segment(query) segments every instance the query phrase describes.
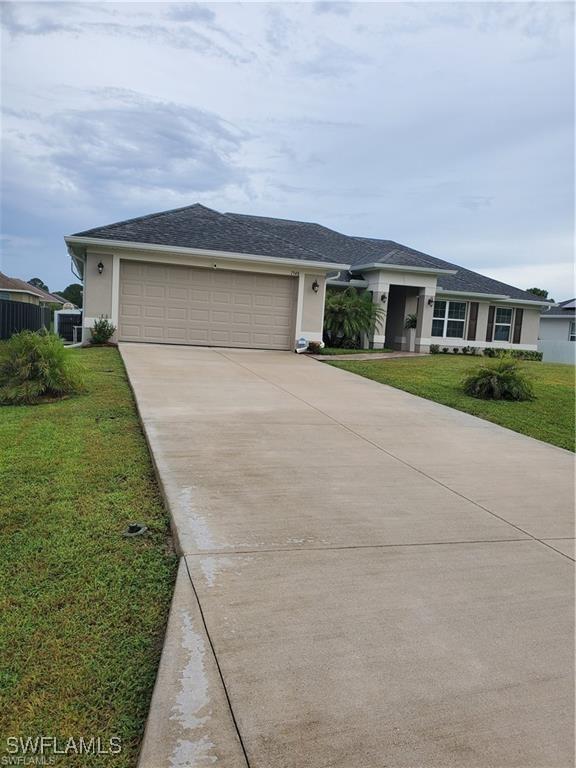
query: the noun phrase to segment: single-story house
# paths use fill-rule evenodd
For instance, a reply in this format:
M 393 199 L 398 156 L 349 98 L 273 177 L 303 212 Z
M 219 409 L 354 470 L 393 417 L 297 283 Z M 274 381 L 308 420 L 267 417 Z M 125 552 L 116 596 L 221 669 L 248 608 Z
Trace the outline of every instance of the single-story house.
M 543 309 L 540 318 L 540 323 L 538 349 L 543 353 L 543 359 L 550 362 L 575 363 L 576 353 L 576 300 L 574 298 Z
M 416 351 L 428 351 L 431 345 L 517 348 L 536 351 L 540 310 L 549 303 L 529 293 L 391 241 L 348 236 L 318 224 L 222 212 L 197 204 L 86 230 L 64 238 L 84 289 L 84 340 L 88 340 L 91 326 L 99 316 L 108 316 L 117 328 L 116 340 L 127 341 L 294 350 L 296 340 L 322 341 L 326 285 L 342 288 L 351 285 L 367 291 L 385 309 L 385 320 L 366 342 L 369 347 L 406 347 L 410 342 L 404 326 L 407 314 L 418 316 L 413 344 Z
M 20 302 L 47 306 L 53 304 L 62 305 L 67 301 L 59 296 L 49 293 L 26 282 L 17 278 L 10 277 L 0 272 L 0 300 L 16 301 Z

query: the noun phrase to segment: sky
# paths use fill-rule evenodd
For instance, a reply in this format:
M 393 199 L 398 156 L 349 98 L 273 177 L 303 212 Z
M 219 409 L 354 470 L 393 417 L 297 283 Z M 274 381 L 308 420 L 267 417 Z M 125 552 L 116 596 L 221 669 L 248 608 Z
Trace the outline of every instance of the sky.
M 574 179 L 573 6 L 569 3 L 452 3 L 58 3 L 2 3 L 2 86 L 1 271 L 20 278 L 41 277 L 53 291 L 75 282 L 62 236 L 127 218 L 199 202 L 218 210 L 315 221 L 345 233 L 394 240 L 523 288 L 543 287 L 558 301 L 573 297 Z

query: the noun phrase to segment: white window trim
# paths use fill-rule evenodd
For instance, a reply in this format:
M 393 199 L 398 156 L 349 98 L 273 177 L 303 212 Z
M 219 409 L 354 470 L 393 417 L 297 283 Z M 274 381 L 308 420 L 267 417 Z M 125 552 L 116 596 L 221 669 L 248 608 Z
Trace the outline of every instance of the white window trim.
M 497 341 L 511 343 L 512 333 L 512 329 L 514 324 L 515 312 L 514 308 L 501 307 L 495 306 L 494 319 L 494 324 L 492 336 L 492 341 Z M 510 310 L 510 323 L 497 322 L 498 309 L 506 310 Z M 508 335 L 506 339 L 496 339 L 496 330 L 497 326 L 508 327 Z
M 571 320 L 569 326 L 569 336 L 568 334 L 569 341 L 574 342 L 576 341 L 576 320 Z
M 446 338 L 451 339 L 465 339 L 469 307 L 469 302 L 439 298 L 435 301 L 445 301 L 445 309 L 444 318 L 436 317 L 434 315 L 434 308 L 433 311 L 432 323 L 436 320 L 444 320 L 442 336 L 430 336 L 434 339 Z M 465 316 L 461 319 L 448 317 L 450 303 L 465 304 Z M 453 337 L 447 336 L 447 326 L 449 321 L 454 322 L 463 322 L 463 332 L 462 336 Z

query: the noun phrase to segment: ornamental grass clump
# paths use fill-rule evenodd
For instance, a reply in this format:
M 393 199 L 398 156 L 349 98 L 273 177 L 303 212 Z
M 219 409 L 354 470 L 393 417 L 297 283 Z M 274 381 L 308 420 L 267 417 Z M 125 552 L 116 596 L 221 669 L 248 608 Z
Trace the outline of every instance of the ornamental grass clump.
M 467 375 L 463 382 L 463 388 L 465 393 L 473 397 L 486 400 L 527 401 L 535 398 L 531 382 L 513 359 L 503 359 L 494 364 L 485 364 Z
M 82 391 L 84 386 L 82 370 L 73 352 L 66 349 L 61 339 L 55 333 L 23 331 L 12 336 L 3 347 L 0 359 L 0 404 L 9 405 L 32 404 L 59 398 Z

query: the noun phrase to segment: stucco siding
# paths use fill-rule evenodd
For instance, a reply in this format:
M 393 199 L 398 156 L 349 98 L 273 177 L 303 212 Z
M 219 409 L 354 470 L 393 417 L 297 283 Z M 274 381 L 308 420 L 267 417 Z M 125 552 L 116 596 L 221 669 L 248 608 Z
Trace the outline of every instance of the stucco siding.
M 303 285 L 301 315 L 301 335 L 311 341 L 322 341 L 322 335 L 325 295 L 325 284 L 326 280 L 324 275 L 312 274 L 305 274 L 303 278 Z M 318 283 L 319 287 L 316 293 L 312 287 L 314 282 Z
M 530 309 L 524 308 L 521 335 L 521 344 L 537 344 L 539 335 L 540 315 L 539 309 Z
M 110 254 L 88 252 L 86 261 L 84 281 L 84 314 L 87 319 L 103 316 L 112 317 L 113 256 Z M 98 273 L 98 265 L 101 261 L 104 267 L 102 274 Z

